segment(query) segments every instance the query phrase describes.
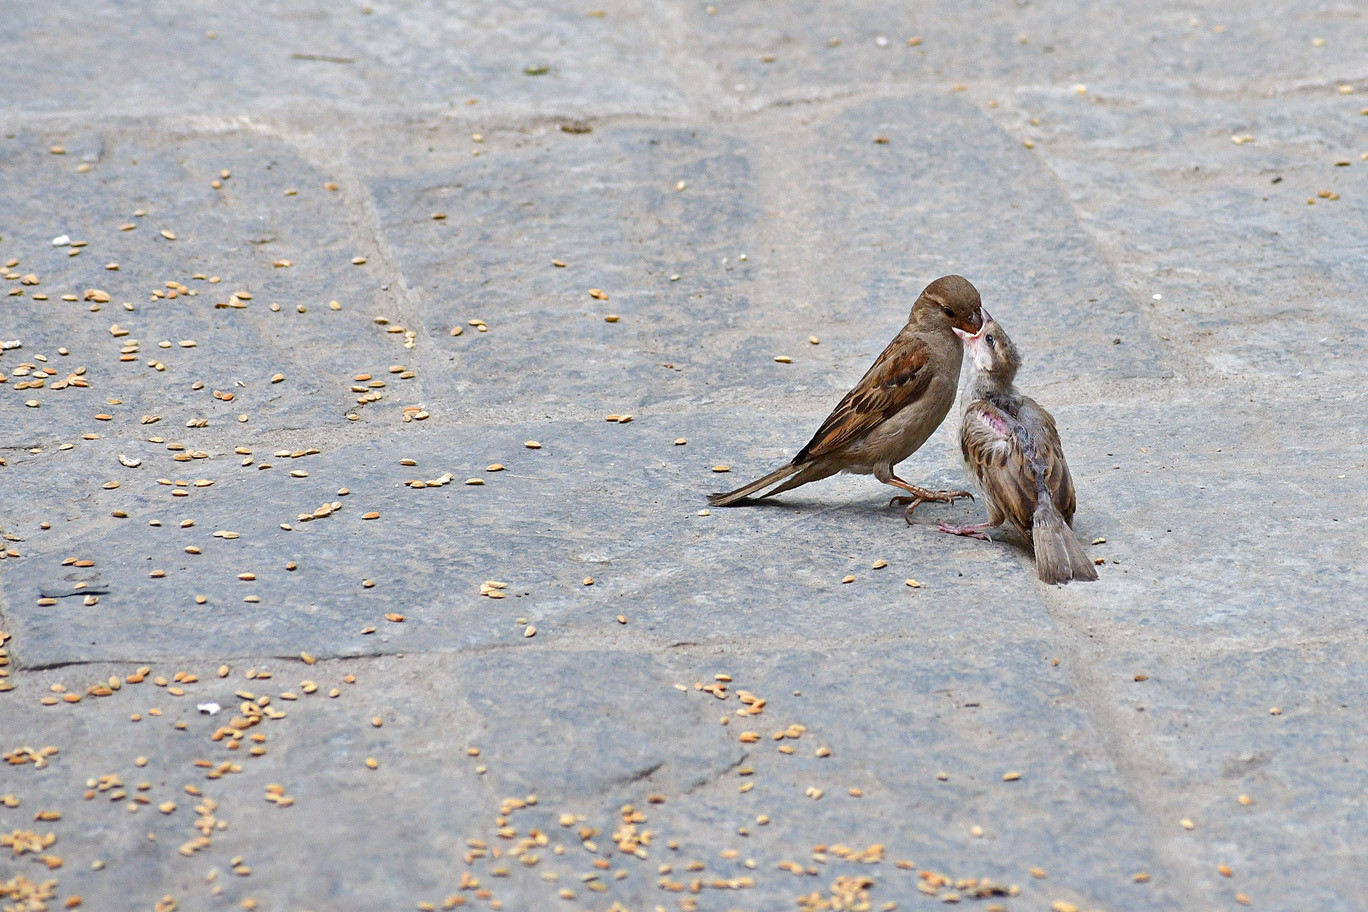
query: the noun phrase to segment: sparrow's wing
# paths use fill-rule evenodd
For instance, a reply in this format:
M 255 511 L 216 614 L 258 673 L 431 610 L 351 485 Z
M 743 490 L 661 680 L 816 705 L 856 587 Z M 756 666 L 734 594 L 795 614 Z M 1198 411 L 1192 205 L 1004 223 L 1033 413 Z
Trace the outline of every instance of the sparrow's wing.
M 932 380 L 931 371 L 927 366 L 929 350 L 925 341 L 917 337 L 900 335 L 890 343 L 863 377 L 845 396 L 823 423 L 811 440 L 793 459 L 795 464 L 839 451 L 855 442 L 900 411 L 924 396 Z
M 1000 514 L 1020 530 L 1030 529 L 1037 500 L 1037 483 L 1017 432 L 1019 425 L 1013 417 L 986 401 L 976 400 L 966 407 L 961 428 L 961 446 L 966 463 L 977 479 L 994 511 Z
M 1071 525 L 1076 508 L 1076 497 L 1073 484 L 1053 417 L 1030 397 L 1022 397 L 1017 419 L 1026 436 L 1032 443 L 1034 462 L 1038 472 L 1044 475 L 1047 488 L 1051 492 L 1052 498 L 1067 524 Z

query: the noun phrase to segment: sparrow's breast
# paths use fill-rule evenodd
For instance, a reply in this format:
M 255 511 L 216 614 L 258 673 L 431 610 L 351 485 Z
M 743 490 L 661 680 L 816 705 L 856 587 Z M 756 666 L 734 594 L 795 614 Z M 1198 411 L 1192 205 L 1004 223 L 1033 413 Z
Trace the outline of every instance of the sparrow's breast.
M 885 462 L 895 466 L 920 448 L 941 424 L 952 406 L 956 391 L 954 379 L 947 381 L 935 377 L 923 395 L 872 430 L 860 444 L 859 453 L 861 458 L 870 462 Z

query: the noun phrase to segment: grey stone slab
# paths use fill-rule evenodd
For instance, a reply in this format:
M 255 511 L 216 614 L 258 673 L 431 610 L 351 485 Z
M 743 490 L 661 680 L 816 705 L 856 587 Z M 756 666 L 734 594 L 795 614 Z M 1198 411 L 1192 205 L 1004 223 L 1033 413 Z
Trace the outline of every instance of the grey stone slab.
M 844 874 L 871 874 L 873 898 L 912 902 L 920 870 L 1020 886 L 1023 902 L 1125 903 L 1128 908 L 1172 908 L 1172 888 L 1137 841 L 1136 825 L 1084 718 L 1072 707 L 1067 677 L 1026 643 L 976 655 L 887 644 L 872 648 L 863 667 L 824 651 L 639 655 L 624 651 L 572 650 L 305 664 L 294 658 L 233 663 L 228 678 L 218 678 L 213 663 L 157 664 L 151 675 L 197 674 L 179 698 L 149 682 L 125 685 L 113 695 L 45 708 L 24 699 L 6 732 L 6 746 L 60 747 L 46 768 L 7 767 L 5 789 L 21 802 L 6 818 L 55 809 L 63 895 L 79 891 L 89 905 L 125 894 L 147 904 L 167 893 L 188 904 L 255 897 L 267 908 L 357 909 L 418 900 L 441 902 L 469 873 L 508 907 L 542 907 L 569 887 L 582 907 L 674 905 L 668 883 L 701 879 L 704 891 L 748 908 L 783 906 Z M 251 728 L 236 752 L 209 737 L 235 715 L 243 691 L 286 715 Z M 103 665 L 33 673 L 24 690 L 62 683 L 74 692 L 129 668 Z M 509 848 L 540 831 L 546 838 L 533 863 L 466 856 L 473 845 Z M 206 796 L 225 825 L 190 857 L 178 849 L 195 836 L 193 807 Z M 640 810 L 641 858 L 615 846 L 626 806 Z M 884 847 L 876 864 L 842 860 L 839 849 L 813 856 L 817 846 Z M 102 789 L 82 802 L 86 779 L 117 774 L 129 798 Z M 725 671 L 732 677 L 722 700 L 695 688 Z M 760 714 L 743 718 L 740 689 L 767 699 Z M 286 808 L 262 800 L 273 783 L 295 802 Z M 817 873 L 797 877 L 777 866 L 796 861 Z M 741 878 L 750 884 L 721 893 L 711 884 Z M 608 888 L 600 897 L 579 876 L 588 872 Z M 1135 869 L 1155 872 L 1148 886 L 1129 881 Z M 217 717 L 195 712 L 197 703 L 222 703 Z M 229 875 L 235 856 L 252 869 L 246 877 Z M 902 670 L 895 684 L 878 669 L 888 662 Z M 88 725 L 110 733 L 94 740 L 78 736 Z M 776 742 L 770 733 L 796 725 L 795 736 Z M 764 734 L 757 743 L 739 740 L 747 728 Z M 225 761 L 242 769 L 208 778 Z M 1032 866 L 1049 871 L 1046 883 L 1030 878 Z M 300 689 L 305 678 L 321 686 L 312 696 Z M 129 813 L 135 794 L 151 802 Z M 1092 801 L 1117 810 L 1099 817 Z
M 1283 396 L 1231 384 L 1220 397 L 1209 393 L 1165 394 L 1163 403 L 1109 399 L 1058 409 L 1080 496 L 1079 526 L 1083 539 L 1107 538 L 1089 552 L 1106 560 L 1107 596 L 1075 586 L 1058 596 L 1078 622 L 1131 632 L 1157 644 L 1180 632 L 1198 642 L 1257 646 L 1340 635 L 1352 626 L 1360 608 L 1362 542 L 1353 519 L 1362 498 L 1346 486 L 1348 466 L 1336 454 L 1354 450 L 1355 433 L 1344 434 L 1340 413 L 1361 408 L 1358 397 L 1323 403 L 1315 416 L 1297 393 Z M 1249 521 L 1232 516 L 1229 504 L 1251 503 Z M 1241 413 L 1222 415 L 1222 402 L 1244 402 Z M 1100 411 L 1116 420 L 1100 426 L 1086 417 Z M 1330 592 L 1347 593 L 1347 600 L 1326 597 Z
M 324 656 L 519 643 L 524 617 L 545 637 L 607 636 L 621 613 L 656 643 L 733 638 L 759 625 L 778 637 L 872 637 L 892 632 L 960 639 L 976 598 L 1012 607 L 992 624 L 1035 625 L 1041 611 L 1029 577 L 978 578 L 975 567 L 1019 567 L 1023 556 L 1008 549 L 978 549 L 957 564 L 940 560 L 941 537 L 925 524 L 909 530 L 899 509 L 887 509 L 888 490 L 870 478 L 837 479 L 788 498 L 782 506 L 699 515 L 706 493 L 731 476 L 710 469 L 738 440 L 712 415 L 645 417 L 626 426 L 599 420 L 476 427 L 448 423 L 441 414 L 381 437 L 359 423 L 317 455 L 277 459 L 268 445 L 252 446 L 254 465 L 219 449 L 209 459 L 177 464 L 163 446 L 110 438 L 25 458 L 6 470 L 23 504 L 10 528 L 22 557 L 5 563 L 4 595 L 19 638 L 16 653 L 26 665 L 181 655 L 293 654 L 304 648 Z M 480 597 L 482 581 L 508 582 L 508 599 Z M 105 592 L 89 607 L 72 587 L 78 581 Z M 339 512 L 305 523 L 297 517 L 334 502 Z M 119 466 L 117 453 L 134 453 L 147 461 L 135 470 Z M 435 480 L 453 474 L 450 485 L 412 489 L 408 480 Z M 315 440 L 302 433 L 285 445 L 296 453 Z M 421 557 L 411 550 L 418 541 L 442 543 Z M 72 558 L 95 560 L 95 567 L 62 566 Z M 89 635 L 75 641 L 67 634 L 74 622 Z M 43 595 L 61 597 L 56 607 L 37 604 Z M 404 614 L 403 624 L 384 623 L 386 613 Z M 739 595 L 750 605 L 743 614 L 731 607 Z M 934 477 L 949 483 L 959 477 L 936 469 Z M 534 435 L 543 448 L 531 451 L 522 444 Z M 944 614 L 947 598 L 966 610 Z M 947 512 L 929 507 L 923 523 Z M 681 432 L 693 442 L 675 446 Z
M 174 463 L 163 446 L 111 438 L 23 458 L 7 470 L 25 508 L 14 515 L 22 558 L 6 564 L 5 595 L 22 635 L 15 653 L 32 666 L 89 659 L 311 651 L 331 655 L 519 643 L 523 617 L 545 638 L 614 637 L 619 613 L 653 643 L 724 642 L 755 629 L 794 642 L 815 636 L 862 642 L 893 634 L 955 644 L 1033 628 L 1046 618 L 1027 552 L 1012 536 L 993 544 L 944 537 L 933 530 L 936 519 L 973 521 L 983 513 L 978 503 L 924 507 L 912 529 L 886 504 L 889 491 L 869 477 L 834 478 L 788 494 L 775 504 L 699 514 L 705 493 L 782 461 L 807 435 L 788 418 L 763 415 L 743 431 L 709 408 L 686 412 L 644 413 L 627 426 L 598 419 L 470 427 L 444 413 L 381 436 L 361 423 L 311 457 L 276 459 L 275 447 L 296 451 L 320 441 L 307 433 L 253 443 L 253 466 L 223 449 L 193 463 Z M 1078 620 L 1161 639 L 1176 630 L 1201 640 L 1258 642 L 1337 634 L 1354 618 L 1355 606 L 1318 597 L 1327 590 L 1359 588 L 1355 539 L 1324 534 L 1342 525 L 1350 537 L 1356 496 L 1333 464 L 1308 475 L 1300 466 L 1324 461 L 1323 450 L 1276 427 L 1297 401 L 1273 400 L 1256 423 L 1215 422 L 1209 398 L 1097 402 L 1067 383 L 1035 392 L 1057 414 L 1079 488 L 1078 533 L 1107 564 L 1098 586 L 1072 587 L 1058 596 Z M 963 483 L 948 426 L 906 463 L 908 475 L 940 486 Z M 1260 526 L 1236 525 L 1212 504 L 1233 496 L 1268 504 L 1269 519 Z M 53 609 L 36 605 L 39 595 L 67 593 L 80 580 L 109 590 L 94 607 L 68 597 Z M 492 602 L 477 591 L 490 578 L 509 583 L 509 598 Z M 305 524 L 296 516 L 335 501 L 340 512 Z M 412 490 L 405 483 L 451 474 L 452 484 Z M 134 471 L 118 465 L 119 452 L 147 460 Z M 96 559 L 88 570 L 60 566 L 70 557 Z M 1327 415 L 1320 438 L 1334 442 L 1337 419 Z M 74 618 L 91 637 L 73 641 L 67 633 Z M 190 482 L 181 498 L 157 479 Z M 724 458 L 736 467 L 730 474 L 710 471 Z M 389 611 L 406 615 L 403 625 L 382 622 Z M 1089 419 L 1101 407 L 1112 419 L 1102 425 Z M 415 555 L 414 542 L 442 543 Z
M 401 895 L 412 905 L 425 889 L 455 891 L 453 868 L 471 822 L 490 816 L 491 798 L 464 751 L 479 723 L 450 688 L 411 701 L 389 687 L 423 686 L 396 665 L 317 664 L 270 658 L 233 667 L 230 678 L 218 678 L 215 663 L 157 664 L 153 675 L 193 672 L 200 681 L 176 685 L 186 692 L 178 697 L 148 682 L 126 685 L 113 695 L 45 709 L 31 700 L 6 718 L 5 749 L 53 744 L 62 750 L 46 768 L 7 767 L 2 782 L 21 804 L 4 812 L 7 827 L 42 826 L 59 837 L 51 851 L 63 858 L 61 899 L 75 893 L 88 905 L 147 908 L 167 894 L 190 908 L 257 898 L 263 909 L 363 909 L 390 905 Z M 268 708 L 286 715 L 250 728 L 237 751 L 210 736 L 240 714 L 239 692 L 272 699 Z M 126 664 L 45 673 L 52 682 L 64 681 L 77 693 L 108 675 L 132 673 Z M 89 780 L 110 774 L 120 777 L 127 798 L 93 787 L 90 801 L 81 800 Z M 201 806 L 209 811 L 211 843 L 186 854 L 185 845 L 200 836 Z M 269 785 L 279 785 L 292 807 L 264 801 Z M 41 866 L 23 859 L 8 869 L 35 879 Z M 40 808 L 62 811 L 61 821 L 31 823 Z M 197 712 L 197 704 L 214 702 L 224 707 L 216 716 Z M 241 859 L 251 873 L 235 874 L 234 858 Z M 300 685 L 315 680 L 320 689 L 310 696 Z M 369 796 L 383 797 L 385 811 L 369 805 Z M 240 767 L 216 776 L 226 762 Z M 367 757 L 379 760 L 374 771 L 363 763 Z M 174 810 L 159 811 L 163 801 L 174 802 Z M 273 676 L 246 678 L 249 671 Z
M 1361 11 L 1347 3 L 1293 12 L 1275 4 L 1206 3 L 1199 9 L 1175 3 L 1063 7 L 1032 3 L 970 3 L 918 9 L 895 3 L 810 3 L 774 7 L 748 4 L 678 5 L 668 19 L 683 33 L 675 40 L 686 47 L 701 48 L 714 93 L 741 105 L 800 99 L 826 98 L 859 88 L 929 83 L 949 92 L 957 83 L 994 92 L 1006 86 L 1051 84 L 1064 87 L 1102 82 L 1164 81 L 1201 91 L 1254 91 L 1297 89 L 1309 84 L 1324 85 L 1362 73 L 1365 24 Z
M 1098 690 L 1132 739 L 1148 746 L 1140 762 L 1167 787 L 1151 796 L 1162 819 L 1162 837 L 1195 884 L 1208 896 L 1230 898 L 1238 891 L 1271 908 L 1303 907 L 1359 908 L 1357 877 L 1368 855 L 1368 824 L 1361 796 L 1344 790 L 1344 784 L 1363 780 L 1363 652 L 1361 638 L 1352 635 L 1344 641 L 1215 650 L 1160 651 L 1121 646 L 1095 668 Z M 1317 876 L 1304 883 L 1290 883 L 1269 860 L 1305 853 L 1321 859 Z M 1234 873 L 1224 877 L 1218 869 L 1224 865 Z
M 658 41 L 637 3 L 614 4 L 610 16 L 590 16 L 588 10 L 551 3 L 522 2 L 478 9 L 462 3 L 322 7 L 294 2 L 264 11 L 249 3 L 230 2 L 195 10 L 162 1 L 130 11 L 115 3 L 88 10 L 35 4 L 17 8 L 5 36 L 0 77 L 18 111 L 36 114 L 99 113 L 204 115 L 307 116 L 321 108 L 387 118 L 407 109 L 460 110 L 472 99 L 508 112 L 573 116 L 589 109 L 669 113 L 681 104 L 673 73 L 657 65 Z M 531 76 L 527 68 L 548 67 L 545 75 Z
M 1358 319 L 1358 290 L 1368 269 L 1363 250 L 1343 243 L 1364 222 L 1361 97 L 1328 86 L 1295 101 L 1192 97 L 1172 91 L 1120 92 L 1101 98 L 1024 91 L 1015 98 L 1015 113 L 997 115 L 1009 128 L 1035 138 L 1039 155 L 1066 185 L 1084 227 L 1107 253 L 1122 281 L 1140 300 L 1148 321 L 1160 327 L 1195 370 L 1236 377 L 1354 377 L 1365 340 Z M 1022 122 L 1028 115 L 1039 118 L 1039 128 Z M 1338 193 L 1338 199 L 1320 198 L 1322 191 Z
M 339 424 L 356 401 L 351 376 L 363 371 L 388 379 L 387 366 L 405 360 L 402 338 L 373 323 L 374 307 L 391 300 L 383 260 L 352 266 L 354 256 L 374 257 L 373 242 L 353 223 L 343 194 L 324 189 L 336 176 L 278 137 L 247 131 L 153 140 L 134 131 L 111 130 L 71 135 L 26 130 L 0 141 L 0 190 L 10 202 L 0 234 L 0 263 L 18 259 L 5 290 L 22 292 L 0 297 L 0 334 L 24 344 L 0 356 L 0 371 L 10 379 L 0 389 L 11 434 L 5 446 L 55 446 L 85 433 L 146 431 L 191 445 L 209 435 L 184 425 L 203 418 L 217 429 L 237 425 L 239 414 L 270 427 Z M 32 375 L 8 377 L 26 363 L 56 372 L 44 390 L 18 390 Z M 82 367 L 89 388 L 51 388 Z M 239 290 L 251 296 L 243 309 L 223 306 Z M 134 340 L 139 346 L 130 361 L 119 355 Z M 86 301 L 90 291 L 104 291 L 108 302 Z M 154 429 L 141 425 L 144 415 L 163 419 Z M 231 175 L 217 191 L 211 185 L 225 169 Z M 64 155 L 48 154 L 56 142 L 69 147 Z M 52 245 L 59 237 L 88 246 Z M 190 295 L 167 287 L 168 281 L 186 286 Z M 37 276 L 39 285 L 21 284 L 25 275 Z M 111 414 L 109 423 L 94 420 L 95 414 Z M 179 297 L 153 299 L 153 291 Z

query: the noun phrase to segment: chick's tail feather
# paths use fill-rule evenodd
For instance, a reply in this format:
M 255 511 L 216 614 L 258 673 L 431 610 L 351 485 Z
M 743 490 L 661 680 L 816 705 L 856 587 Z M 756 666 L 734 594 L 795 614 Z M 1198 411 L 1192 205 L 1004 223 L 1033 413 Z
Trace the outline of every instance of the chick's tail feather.
M 785 479 L 799 471 L 800 467 L 790 463 L 758 479 L 729 492 L 709 494 L 708 499 L 710 505 L 722 507 L 733 506 L 742 504 L 754 493 L 770 485 Z
M 1073 580 L 1088 581 L 1098 579 L 1095 567 L 1084 552 L 1076 537 L 1048 495 L 1043 492 L 1033 516 L 1032 538 L 1037 571 L 1041 580 L 1053 584 L 1065 584 Z

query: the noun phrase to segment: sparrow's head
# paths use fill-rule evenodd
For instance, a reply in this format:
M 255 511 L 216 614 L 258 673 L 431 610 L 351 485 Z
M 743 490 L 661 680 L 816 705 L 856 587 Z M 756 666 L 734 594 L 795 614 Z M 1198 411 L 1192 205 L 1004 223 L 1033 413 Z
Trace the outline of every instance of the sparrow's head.
M 984 312 L 985 323 L 977 333 L 968 333 L 956 327 L 954 331 L 964 342 L 973 370 L 990 377 L 1005 387 L 1013 382 L 1021 363 L 1019 351 L 997 322 Z
M 943 329 L 955 328 L 970 333 L 978 332 L 982 327 L 984 319 L 979 292 L 969 281 L 959 275 L 948 275 L 935 280 L 925 288 L 912 308 L 912 318 L 923 325 Z

